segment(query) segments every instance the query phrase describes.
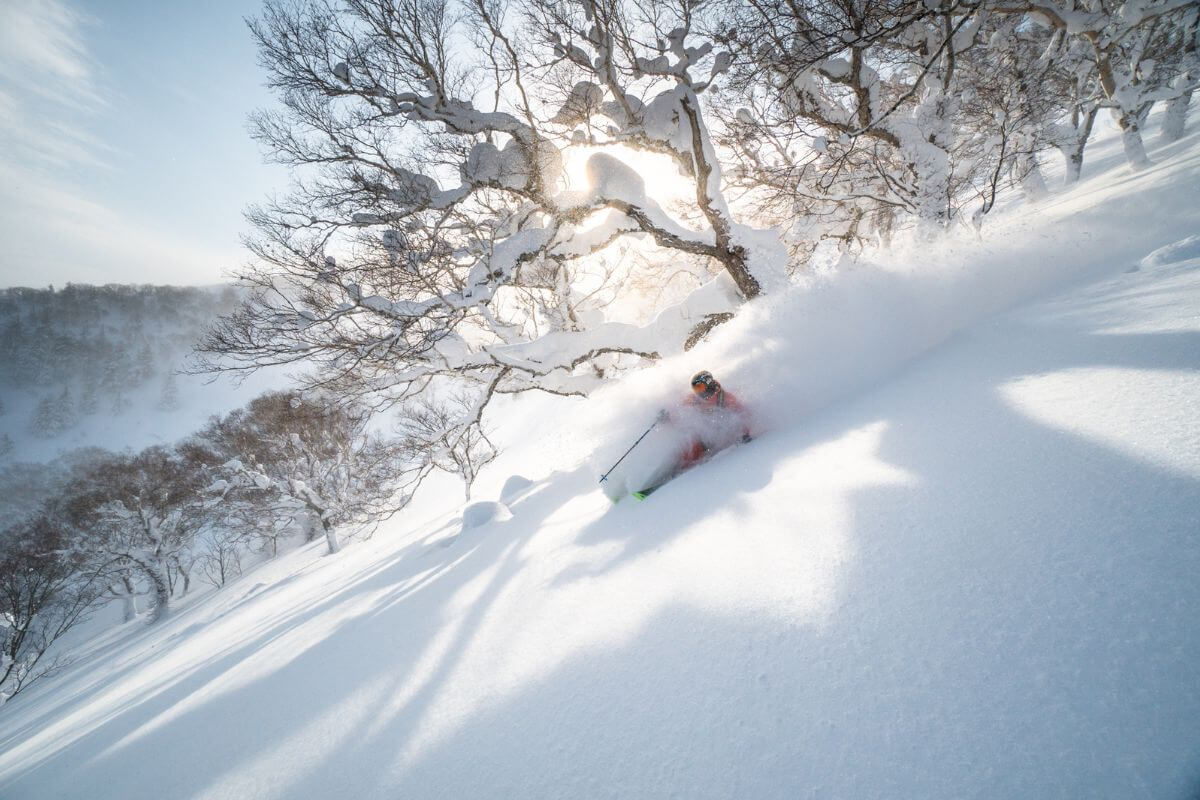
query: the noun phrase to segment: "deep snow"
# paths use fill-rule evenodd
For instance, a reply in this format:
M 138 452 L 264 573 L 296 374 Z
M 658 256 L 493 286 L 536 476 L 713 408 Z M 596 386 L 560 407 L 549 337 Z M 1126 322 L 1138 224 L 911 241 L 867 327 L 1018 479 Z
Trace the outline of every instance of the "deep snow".
M 1200 230 L 1200 138 L 1194 133 L 1136 175 L 1114 164 L 1120 145 L 1113 136 L 1088 149 L 1091 179 L 1035 208 L 1015 208 L 971 239 L 891 255 L 884 266 L 844 272 L 742 314 L 688 359 L 676 359 L 585 401 L 513 401 L 496 435 L 513 446 L 478 487 L 475 510 L 447 510 L 453 490 L 332 558 L 315 545 L 282 557 L 154 628 L 124 627 L 98 640 L 73 670 L 0 708 L 0 796 L 18 798 L 770 797 L 889 798 L 1193 797 L 1200 787 L 1200 252 L 1188 238 Z M 612 505 L 596 488 L 596 475 L 700 365 L 710 368 L 756 407 L 771 432 L 682 476 L 642 503 Z

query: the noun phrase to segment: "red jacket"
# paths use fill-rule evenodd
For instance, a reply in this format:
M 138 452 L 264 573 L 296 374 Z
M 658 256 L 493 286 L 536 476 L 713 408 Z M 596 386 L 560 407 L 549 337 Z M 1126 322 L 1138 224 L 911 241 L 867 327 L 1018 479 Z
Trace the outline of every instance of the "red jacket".
M 742 441 L 749 441 L 750 429 L 748 415 L 744 406 L 734 396 L 718 386 L 717 390 L 707 397 L 696 394 L 691 395 L 686 403 L 700 409 L 705 413 L 710 413 L 720 409 L 742 418 Z M 709 446 L 698 437 L 692 441 L 682 457 L 679 468 L 686 469 L 702 459 L 709 452 Z

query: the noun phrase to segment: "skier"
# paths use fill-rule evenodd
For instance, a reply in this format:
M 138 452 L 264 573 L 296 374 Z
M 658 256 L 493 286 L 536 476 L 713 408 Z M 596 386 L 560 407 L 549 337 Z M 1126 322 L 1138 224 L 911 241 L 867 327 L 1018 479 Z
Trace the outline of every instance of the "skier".
M 642 435 L 600 479 L 601 485 L 644 438 L 657 427 L 666 423 L 687 436 L 674 462 L 664 465 L 642 490 L 630 492 L 635 498 L 642 499 L 684 471 L 701 461 L 710 453 L 724 449 L 738 441 L 747 442 L 751 440 L 750 415 L 741 403 L 723 388 L 710 372 L 705 370 L 695 374 L 691 380 L 692 394 L 681 403 L 676 413 L 661 408 L 655 422 Z M 624 484 L 618 483 L 612 486 L 616 494 L 608 494 L 615 502 L 620 499 L 619 487 Z
M 741 442 L 747 442 L 751 439 L 748 415 L 743 405 L 730 393 L 725 390 L 709 371 L 704 370 L 695 374 L 691 380 L 692 395 L 682 404 L 687 408 L 696 409 L 699 413 L 695 415 L 700 421 L 701 430 L 696 431 L 681 456 L 680 460 L 672 474 L 676 475 L 699 462 L 711 451 L 722 449 L 732 443 L 740 435 Z M 665 409 L 659 411 L 659 422 L 673 421 L 672 414 Z

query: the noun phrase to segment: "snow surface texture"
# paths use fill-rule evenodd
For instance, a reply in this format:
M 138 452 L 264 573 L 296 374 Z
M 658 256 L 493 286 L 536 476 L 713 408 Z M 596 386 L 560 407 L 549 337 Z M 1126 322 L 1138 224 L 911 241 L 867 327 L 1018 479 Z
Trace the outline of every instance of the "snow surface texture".
M 723 326 L 694 361 L 676 360 L 593 401 L 510 400 L 496 436 L 512 447 L 481 481 L 479 498 L 501 498 L 512 513 L 441 546 L 464 517 L 457 508 L 414 530 L 411 515 L 334 558 L 313 547 L 289 554 L 155 628 L 127 627 L 101 639 L 73 670 L 22 695 L 0 713 L 0 797 L 28 798 L 157 796 L 187 798 L 601 797 L 766 798 L 1192 798 L 1200 787 L 1200 291 L 1200 261 L 1185 240 L 1196 233 L 1199 143 L 1194 134 L 1136 176 L 1118 168 L 986 230 L 982 245 L 960 244 L 825 280 Z M 612 506 L 597 490 L 591 446 L 606 423 L 609 440 L 645 430 L 657 406 L 704 365 L 769 419 L 773 431 L 676 479 L 643 503 Z M 1114 152 L 1089 150 L 1093 170 Z

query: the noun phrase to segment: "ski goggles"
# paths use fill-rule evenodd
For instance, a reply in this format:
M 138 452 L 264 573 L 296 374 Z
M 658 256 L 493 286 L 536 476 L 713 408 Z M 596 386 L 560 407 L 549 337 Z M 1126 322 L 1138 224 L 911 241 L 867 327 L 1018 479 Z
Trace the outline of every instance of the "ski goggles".
M 704 395 L 711 394 L 715 389 L 716 383 L 710 374 L 703 374 L 695 377 L 692 382 L 692 389 L 695 394 L 700 395 Z

